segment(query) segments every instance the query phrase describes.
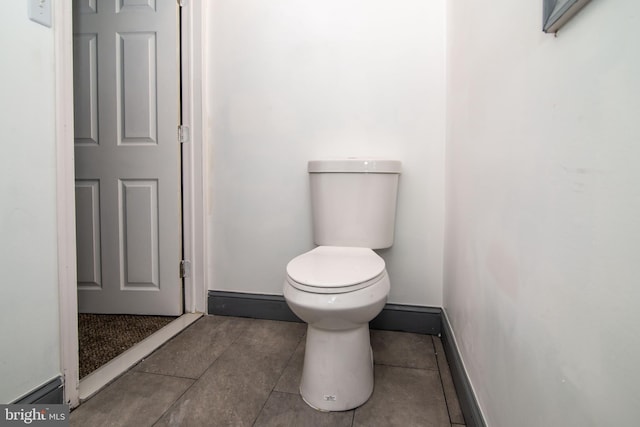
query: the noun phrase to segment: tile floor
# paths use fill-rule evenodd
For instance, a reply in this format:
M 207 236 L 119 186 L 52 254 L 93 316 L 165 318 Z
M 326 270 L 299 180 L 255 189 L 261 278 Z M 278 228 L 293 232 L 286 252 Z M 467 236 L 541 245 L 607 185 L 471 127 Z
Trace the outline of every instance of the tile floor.
M 375 364 L 375 390 L 369 401 L 355 410 L 329 413 L 318 412 L 307 406 L 299 396 L 298 387 L 303 362 L 306 324 L 216 316 L 205 316 L 72 412 L 70 419 L 72 426 L 288 426 L 330 427 L 349 426 L 436 426 L 461 427 L 464 423 L 440 339 L 436 337 L 398 332 L 370 331 Z

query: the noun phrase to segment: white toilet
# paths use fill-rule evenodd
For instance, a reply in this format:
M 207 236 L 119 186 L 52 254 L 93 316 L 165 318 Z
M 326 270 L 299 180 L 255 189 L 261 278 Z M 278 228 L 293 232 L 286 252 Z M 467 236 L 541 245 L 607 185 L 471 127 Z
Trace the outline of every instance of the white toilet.
M 380 313 L 385 304 L 390 287 L 384 260 L 372 250 L 390 247 L 393 243 L 398 179 L 401 168 L 400 161 L 354 158 L 350 159 L 309 161 L 308 168 L 310 176 L 314 240 L 318 247 L 293 259 L 287 266 L 287 276 L 284 286 L 284 297 L 294 313 L 308 324 L 304 364 L 300 388 L 301 396 L 311 406 L 322 411 L 342 411 L 355 408 L 367 401 L 373 390 L 373 357 L 370 345 L 368 322 Z

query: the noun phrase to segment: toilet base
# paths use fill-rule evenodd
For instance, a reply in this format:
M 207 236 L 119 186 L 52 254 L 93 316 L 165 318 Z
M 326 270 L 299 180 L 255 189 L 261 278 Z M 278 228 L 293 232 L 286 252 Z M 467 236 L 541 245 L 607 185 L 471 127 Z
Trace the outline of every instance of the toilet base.
M 369 325 L 366 323 L 355 329 L 343 330 L 322 330 L 308 324 L 305 356 L 300 391 L 303 399 L 309 406 L 322 411 L 345 411 L 358 407 L 367 401 L 372 394 L 374 381 L 373 372 L 373 359 L 369 334 Z

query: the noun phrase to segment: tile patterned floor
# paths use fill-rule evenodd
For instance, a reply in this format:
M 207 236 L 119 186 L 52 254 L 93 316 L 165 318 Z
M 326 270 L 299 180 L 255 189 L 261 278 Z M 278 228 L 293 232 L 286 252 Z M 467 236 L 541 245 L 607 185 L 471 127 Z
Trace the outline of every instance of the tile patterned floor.
M 363 406 L 351 411 L 326 413 L 316 411 L 307 406 L 299 396 L 298 387 L 303 362 L 306 324 L 215 316 L 205 316 L 71 413 L 71 426 L 260 426 L 329 427 L 424 426 L 462 427 L 464 422 L 440 339 L 436 337 L 398 332 L 370 331 L 375 364 L 375 387 L 373 395 Z

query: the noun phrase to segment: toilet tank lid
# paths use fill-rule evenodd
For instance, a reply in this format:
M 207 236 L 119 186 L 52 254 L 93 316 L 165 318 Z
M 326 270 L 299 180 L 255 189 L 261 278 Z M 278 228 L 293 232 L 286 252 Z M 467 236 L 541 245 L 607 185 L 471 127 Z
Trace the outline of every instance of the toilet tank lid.
M 356 285 L 372 279 L 381 274 L 385 268 L 385 261 L 370 248 L 352 247 L 319 246 L 312 250 L 295 258 L 288 263 L 286 270 L 289 277 L 295 281 L 304 285 L 325 288 L 339 288 Z
M 314 160 L 308 162 L 308 173 L 386 173 L 399 174 L 401 171 L 401 162 L 397 160 L 393 160 L 369 158 L 354 158 Z

